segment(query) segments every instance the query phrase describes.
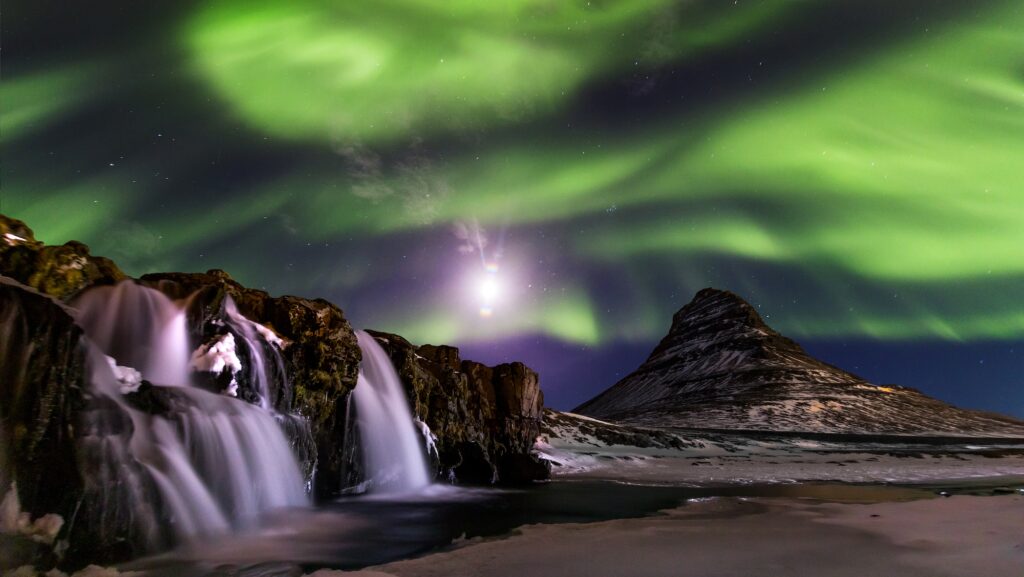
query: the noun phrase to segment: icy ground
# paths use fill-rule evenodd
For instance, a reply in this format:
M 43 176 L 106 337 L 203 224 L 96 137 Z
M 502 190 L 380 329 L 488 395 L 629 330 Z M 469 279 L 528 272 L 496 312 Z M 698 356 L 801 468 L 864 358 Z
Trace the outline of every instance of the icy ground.
M 610 480 L 648 484 L 703 485 L 725 483 L 760 483 L 817 481 L 914 483 L 1006 477 L 1024 479 L 1024 442 L 1002 439 L 903 437 L 766 433 L 733 433 L 716 431 L 640 428 L 615 424 L 573 414 L 549 410 L 545 416 L 544 432 L 535 445 L 542 458 L 551 461 L 553 476 Z

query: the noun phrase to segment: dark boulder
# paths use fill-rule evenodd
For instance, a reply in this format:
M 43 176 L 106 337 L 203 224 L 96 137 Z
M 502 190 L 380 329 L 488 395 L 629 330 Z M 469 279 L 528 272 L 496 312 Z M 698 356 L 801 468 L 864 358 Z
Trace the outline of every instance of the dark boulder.
M 67 533 L 67 523 L 82 496 L 83 480 L 76 464 L 77 414 L 85 405 L 85 354 L 80 342 L 83 334 L 64 309 L 48 297 L 12 284 L 0 283 L 0 327 L 4 328 L 0 342 L 0 499 L 5 498 L 14 486 L 20 510 L 34 520 L 48 514 L 60 515 L 65 523 L 61 533 Z M 11 527 L 7 527 L 7 538 L 11 539 Z

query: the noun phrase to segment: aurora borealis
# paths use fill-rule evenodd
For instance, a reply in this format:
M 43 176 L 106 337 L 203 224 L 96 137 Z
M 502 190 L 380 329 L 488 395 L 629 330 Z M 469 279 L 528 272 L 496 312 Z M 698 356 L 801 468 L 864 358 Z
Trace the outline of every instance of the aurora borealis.
M 573 383 L 568 362 L 627 371 L 665 332 L 671 315 L 704 285 L 732 289 L 758 306 L 770 324 L 836 363 L 874 379 L 911 385 L 961 404 L 1024 414 L 1024 7 L 1013 1 L 676 2 L 667 0 L 464 2 L 396 0 L 368 3 L 218 0 L 151 7 L 128 1 L 69 6 L 54 2 L 5 6 L 0 211 L 25 221 L 49 244 L 80 239 L 136 276 L 151 271 L 224 269 L 244 283 L 278 293 L 323 296 L 339 304 L 357 325 L 397 332 L 416 342 L 449 342 L 499 361 L 510 354 L 540 368 L 549 399 L 568 407 L 613 382 Z M 501 296 L 489 318 L 481 318 L 474 284 L 488 261 L 498 261 Z

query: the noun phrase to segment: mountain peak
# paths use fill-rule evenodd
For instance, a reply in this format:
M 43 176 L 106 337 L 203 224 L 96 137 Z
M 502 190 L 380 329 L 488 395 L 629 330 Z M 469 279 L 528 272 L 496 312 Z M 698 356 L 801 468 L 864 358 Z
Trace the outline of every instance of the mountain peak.
M 636 425 L 786 431 L 907 434 L 945 432 L 971 434 L 1013 431 L 1013 436 L 1024 434 L 1024 423 L 1005 417 L 980 414 L 956 408 L 904 387 L 877 387 L 855 375 L 811 357 L 800 345 L 769 327 L 753 306 L 731 291 L 705 287 L 674 315 L 670 330 L 647 359 L 637 370 L 572 412 Z
M 716 321 L 742 325 L 747 327 L 771 331 L 753 306 L 733 292 L 709 287 L 698 291 L 690 302 L 673 315 L 673 330 L 678 325 L 686 326 L 698 322 Z
M 651 354 L 648 363 L 656 360 L 670 350 L 683 345 L 703 344 L 706 348 L 717 343 L 728 342 L 746 349 L 763 348 L 770 344 L 778 348 L 803 352 L 796 343 L 782 336 L 767 325 L 753 306 L 733 292 L 709 287 L 698 291 L 690 302 L 675 313 L 668 333 Z
M 698 291 L 694 296 L 690 304 L 697 302 L 713 299 L 730 299 L 738 302 L 738 304 L 750 306 L 746 301 L 736 294 L 731 291 L 723 289 L 719 289 L 712 287 L 707 287 Z

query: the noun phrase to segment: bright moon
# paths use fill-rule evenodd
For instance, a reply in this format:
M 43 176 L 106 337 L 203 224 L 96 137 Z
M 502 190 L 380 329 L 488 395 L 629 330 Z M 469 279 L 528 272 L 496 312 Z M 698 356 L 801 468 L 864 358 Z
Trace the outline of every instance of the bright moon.
M 499 294 L 499 289 L 497 281 L 494 275 L 489 275 L 483 279 L 479 287 L 479 295 L 484 304 L 491 304 Z
M 500 296 L 500 287 L 497 277 L 497 265 L 488 263 L 485 267 L 485 274 L 479 281 L 477 287 L 477 294 L 480 306 L 479 313 L 482 318 L 488 318 L 493 315 L 495 302 Z

